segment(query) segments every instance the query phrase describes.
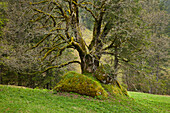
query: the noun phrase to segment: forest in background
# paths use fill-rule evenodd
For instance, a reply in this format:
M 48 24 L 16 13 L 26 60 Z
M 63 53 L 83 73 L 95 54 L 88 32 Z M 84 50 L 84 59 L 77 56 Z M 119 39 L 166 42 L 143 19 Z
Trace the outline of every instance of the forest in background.
M 146 22 L 142 23 L 138 23 L 142 27 L 147 27 L 144 32 L 139 29 L 134 32 L 139 32 L 142 34 L 132 34 L 135 36 L 139 35 L 143 38 L 137 39 L 130 39 L 132 44 L 125 44 L 118 40 L 118 42 L 122 44 L 116 49 L 111 50 L 111 52 L 116 52 L 117 49 L 117 56 L 113 55 L 106 55 L 102 58 L 101 63 L 109 70 L 105 70 L 109 73 L 116 73 L 122 85 L 126 87 L 129 91 L 138 91 L 157 94 L 170 94 L 170 90 L 169 61 L 169 43 L 170 29 L 169 16 L 170 10 L 169 6 L 170 2 L 168 1 L 151 0 L 151 1 L 141 3 L 141 8 L 133 10 Z M 43 44 L 37 48 L 27 51 L 31 47 L 38 43 L 44 36 L 44 34 L 47 34 L 48 29 L 40 29 L 41 25 L 44 21 L 37 22 L 33 22 L 32 18 L 37 19 L 33 15 L 32 7 L 29 2 L 22 2 L 19 0 L 8 0 L 0 3 L 1 6 L 0 13 L 1 14 L 0 21 L 0 84 L 5 84 L 20 85 L 35 88 L 43 88 L 52 89 L 60 79 L 63 74 L 69 71 L 73 70 L 77 70 L 77 65 L 69 65 L 65 67 L 58 68 L 52 69 L 42 73 L 30 74 L 42 70 L 46 69 L 49 65 L 48 60 L 49 62 L 50 56 L 42 62 L 40 59 L 45 55 L 40 52 L 44 46 L 52 44 L 51 40 L 47 40 L 45 45 Z M 80 10 L 80 25 L 83 32 L 83 38 L 88 41 L 92 39 L 89 36 L 91 37 L 94 25 L 94 21 L 90 15 Z M 77 56 L 75 56 L 75 51 L 72 49 L 68 49 L 62 53 L 63 55 L 55 59 L 57 64 L 62 64 L 71 59 L 77 59 Z M 115 68 L 116 57 L 119 61 L 116 68 Z M 118 31 L 114 31 L 113 35 L 117 34 Z M 130 27 L 135 28 L 132 24 Z M 119 35 L 121 36 L 121 32 Z

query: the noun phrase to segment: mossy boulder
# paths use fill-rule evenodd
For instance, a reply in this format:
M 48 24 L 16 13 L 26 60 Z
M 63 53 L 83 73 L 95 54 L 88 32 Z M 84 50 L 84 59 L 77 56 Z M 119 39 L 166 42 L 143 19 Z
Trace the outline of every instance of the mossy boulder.
M 80 94 L 94 97 L 96 96 L 103 97 L 107 97 L 108 95 L 108 94 L 105 90 L 100 83 L 100 82 L 85 75 L 76 73 L 77 72 L 69 72 L 63 76 L 63 80 L 62 78 L 61 80 L 54 89 L 54 90 L 58 91 L 71 92 L 79 93 Z
M 104 97 L 104 98 L 108 97 L 108 94 L 113 95 L 119 95 L 128 96 L 127 90 L 123 87 L 121 86 L 117 80 L 113 80 L 113 81 L 108 83 L 104 83 L 101 81 L 95 76 L 93 76 L 93 74 L 86 73 L 85 75 L 76 73 L 77 72 L 67 72 L 69 73 L 65 74 L 61 80 L 54 89 L 54 90 L 64 92 L 73 92 L 84 95 L 95 97 Z

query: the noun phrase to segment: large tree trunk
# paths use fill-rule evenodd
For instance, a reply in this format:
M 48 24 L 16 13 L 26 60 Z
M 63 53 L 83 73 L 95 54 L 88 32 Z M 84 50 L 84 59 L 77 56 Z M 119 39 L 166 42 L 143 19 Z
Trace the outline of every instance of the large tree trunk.
M 92 56 L 88 54 L 80 56 L 81 62 L 81 69 L 82 73 L 94 73 L 97 68 L 99 65 L 99 60 L 98 60 Z

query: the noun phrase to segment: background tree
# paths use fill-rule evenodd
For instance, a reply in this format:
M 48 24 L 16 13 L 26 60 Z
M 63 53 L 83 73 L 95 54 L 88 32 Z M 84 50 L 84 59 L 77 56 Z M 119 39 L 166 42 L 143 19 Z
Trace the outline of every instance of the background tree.
M 0 44 L 1 49 L 0 51 L 1 61 L 1 65 L 3 65 L 2 72 L 5 74 L 1 75 L 2 80 L 3 79 L 0 84 L 9 84 L 22 85 L 30 87 L 41 87 L 50 88 L 54 87 L 56 83 L 59 79 L 58 75 L 69 68 L 64 68 L 59 70 L 57 69 L 50 70 L 47 72 L 42 74 L 38 73 L 34 75 L 28 73 L 33 73 L 37 71 L 39 71 L 46 67 L 48 61 L 42 62 L 39 61 L 39 57 L 42 55 L 39 52 L 43 45 L 38 48 L 35 49 L 28 52 L 26 52 L 30 46 L 36 43 L 38 39 L 42 38 L 42 35 L 44 35 L 45 30 L 36 30 L 35 32 L 35 28 L 39 27 L 38 23 L 30 23 L 31 18 L 31 11 L 29 7 L 29 2 L 24 1 L 20 0 L 21 1 L 8 0 L 3 3 L 7 4 L 5 10 L 3 7 L 3 9 L 6 14 L 4 18 L 8 19 L 8 21 L 3 29 L 3 33 Z M 69 57 L 69 56 L 66 51 L 64 54 Z M 60 62 L 64 59 L 59 58 L 61 59 L 57 61 Z
M 160 2 L 161 1 L 149 1 L 145 3 L 142 3 L 144 11 L 143 12 L 141 16 L 145 21 L 147 26 L 150 31 L 150 37 L 152 38 L 147 39 L 148 45 L 138 54 L 142 54 L 141 55 L 137 55 L 135 60 L 133 60 L 132 64 L 128 64 L 126 68 L 125 73 L 124 80 L 128 86 L 129 90 L 137 90 L 146 92 L 162 94 L 170 92 L 167 90 L 169 87 L 167 80 L 169 80 L 168 64 L 169 54 L 168 56 L 169 41 L 169 37 L 166 35 L 165 30 L 168 23 L 169 16 L 165 10 L 164 7 L 165 6 L 164 1 Z

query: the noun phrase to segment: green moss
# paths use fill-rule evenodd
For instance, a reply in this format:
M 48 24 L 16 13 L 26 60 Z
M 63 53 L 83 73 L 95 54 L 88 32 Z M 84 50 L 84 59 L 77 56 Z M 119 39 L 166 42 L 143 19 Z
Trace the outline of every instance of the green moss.
M 119 86 L 115 84 L 102 84 L 102 85 L 106 91 L 110 93 L 112 95 L 119 95 L 128 96 L 127 90 L 123 87 L 121 86 Z M 119 85 L 120 85 L 120 84 L 119 83 Z
M 111 68 L 107 65 L 101 65 L 103 66 L 99 66 L 94 74 L 94 77 L 97 77 L 95 78 L 101 82 L 101 83 L 108 84 L 113 82 L 113 77 L 111 72 Z
M 126 88 L 122 87 L 122 91 L 124 95 L 129 96 Z
M 108 76 L 107 72 L 106 74 L 102 67 L 99 67 L 94 74 L 94 75 L 96 78 L 97 79 L 101 82 L 107 81 L 106 80 Z
M 84 74 L 86 75 L 75 73 L 77 72 L 67 72 L 69 73 L 65 74 L 61 80 L 54 89 L 54 90 L 58 91 L 67 92 L 73 92 L 84 95 L 95 97 L 104 98 L 108 97 L 108 93 L 112 95 L 119 95 L 128 96 L 127 90 L 123 87 L 121 86 L 117 80 L 113 81 L 111 82 L 113 83 L 105 84 L 100 82 L 96 77 L 89 73 Z
M 124 95 L 128 96 L 127 90 L 125 88 L 121 86 L 119 82 L 115 79 L 114 79 L 112 74 L 111 67 L 108 65 L 102 65 L 101 67 L 100 65 L 96 71 L 93 76 L 98 80 L 99 80 L 104 88 L 109 94 L 114 95 L 122 95 L 126 96 Z
M 75 72 L 68 72 L 68 73 L 64 75 L 62 79 L 57 85 L 54 89 L 54 90 L 58 91 L 71 92 L 80 93 L 78 94 L 86 95 L 94 97 L 96 96 L 102 97 L 100 96 L 104 97 L 107 97 L 108 95 L 108 94 L 104 89 L 99 82 L 87 76 L 80 74 L 79 74 Z

